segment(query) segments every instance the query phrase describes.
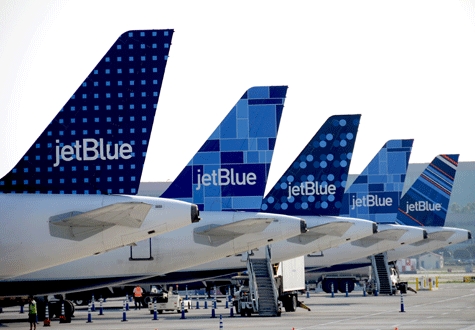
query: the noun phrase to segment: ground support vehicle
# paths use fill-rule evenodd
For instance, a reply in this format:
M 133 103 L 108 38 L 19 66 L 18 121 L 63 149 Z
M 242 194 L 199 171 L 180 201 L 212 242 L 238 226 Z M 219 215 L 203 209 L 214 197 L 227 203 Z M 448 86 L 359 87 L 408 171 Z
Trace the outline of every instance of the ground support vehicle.
M 177 293 L 173 291 L 171 286 L 168 291 L 151 292 L 148 296 L 151 299 L 148 299 L 148 309 L 152 315 L 156 309 L 159 314 L 161 314 L 166 311 L 175 311 L 179 313 L 183 310 L 186 312 L 191 308 L 191 300 L 185 299 Z
M 304 256 L 276 264 L 272 264 L 270 257 L 270 248 L 267 246 L 266 259 L 259 259 L 249 258 L 247 261 L 248 274 L 239 278 L 235 277 L 234 279 L 241 283 L 239 289 L 235 294 L 233 303 L 237 314 L 244 316 L 250 316 L 254 313 L 258 313 L 261 316 L 281 316 L 282 306 L 286 312 L 293 312 L 299 307 L 305 308 L 309 310 L 307 306 L 298 300 L 298 295 L 305 291 L 305 279 Z
M 363 286 L 368 294 L 387 294 L 391 295 L 396 294 L 398 290 L 402 293 L 406 293 L 408 289 L 415 292 L 415 290 L 409 288 L 407 282 L 400 281 L 398 269 L 394 263 L 388 263 L 386 254 L 382 253 L 369 257 L 372 266 L 366 266 L 354 269 L 342 270 L 343 271 L 322 273 L 314 272 L 310 277 L 316 281 L 316 285 L 321 285 L 323 291 L 327 293 L 335 293 L 339 292 L 344 293 L 353 291 L 356 285 Z

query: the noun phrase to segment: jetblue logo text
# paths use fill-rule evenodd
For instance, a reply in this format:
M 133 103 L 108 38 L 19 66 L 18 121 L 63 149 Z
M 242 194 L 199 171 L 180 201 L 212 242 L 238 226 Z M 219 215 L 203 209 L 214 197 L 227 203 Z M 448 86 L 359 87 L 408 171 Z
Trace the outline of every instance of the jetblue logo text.
M 393 199 L 390 197 L 380 197 L 377 195 L 368 195 L 360 198 L 355 198 L 355 196 L 353 196 L 351 206 L 351 210 L 353 210 L 358 207 L 378 207 L 382 206 L 385 207 L 389 207 L 393 205 Z
M 131 158 L 133 150 L 131 145 L 127 143 L 124 143 L 119 146 L 118 144 L 109 145 L 109 144 L 104 145 L 102 138 L 98 140 L 91 138 L 86 138 L 81 141 L 77 140 L 74 146 L 70 145 L 66 145 L 60 148 L 59 140 L 56 140 L 56 160 L 54 167 L 58 166 L 61 160 L 66 161 L 70 161 L 74 159 L 78 161 L 93 161 L 98 159 L 105 160 L 115 160 L 120 158 L 125 160 Z
M 335 194 L 336 190 L 336 186 L 332 184 L 326 185 L 319 185 L 319 181 L 315 182 L 303 182 L 298 186 L 291 186 L 289 183 L 288 190 L 288 199 L 294 196 L 298 196 L 302 195 L 306 196 L 319 195 L 331 195 Z
M 219 171 L 213 170 L 210 175 L 207 173 L 201 174 L 199 169 L 197 175 L 198 182 L 196 190 L 200 190 L 202 186 L 209 186 L 211 185 L 216 186 L 239 185 L 255 185 L 257 177 L 255 173 L 251 172 L 247 173 L 235 173 L 233 168 L 229 169 L 221 168 L 217 170 Z
M 406 203 L 406 213 L 407 213 L 415 211 L 438 211 L 442 210 L 442 205 L 439 203 L 431 203 L 427 201 L 421 201 L 410 204 L 411 203 Z

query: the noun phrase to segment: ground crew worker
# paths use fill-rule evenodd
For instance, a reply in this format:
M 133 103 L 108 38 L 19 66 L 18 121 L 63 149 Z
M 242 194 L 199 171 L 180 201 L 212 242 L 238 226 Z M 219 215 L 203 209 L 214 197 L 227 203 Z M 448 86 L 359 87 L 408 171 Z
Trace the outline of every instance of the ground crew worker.
M 30 330 L 34 329 L 36 330 L 37 316 L 37 308 L 36 301 L 32 298 L 34 297 L 30 295 L 28 298 L 29 308 L 28 316 L 29 315 Z
M 143 289 L 138 285 L 134 288 L 133 292 L 134 296 L 135 310 L 137 310 L 137 306 L 138 304 L 138 309 L 140 310 L 142 302 Z

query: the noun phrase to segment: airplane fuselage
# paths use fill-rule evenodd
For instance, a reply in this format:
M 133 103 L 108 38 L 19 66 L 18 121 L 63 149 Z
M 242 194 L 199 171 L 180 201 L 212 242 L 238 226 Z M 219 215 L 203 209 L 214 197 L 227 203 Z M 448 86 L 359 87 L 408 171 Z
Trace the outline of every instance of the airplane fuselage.
M 369 256 L 381 253 L 407 244 L 411 244 L 419 241 L 423 241 L 426 235 L 423 228 L 409 226 L 390 224 L 378 224 L 378 233 L 374 235 L 368 236 L 358 240 L 346 243 L 337 247 L 329 249 L 323 251 L 322 255 L 316 256 L 309 255 L 305 259 L 306 268 L 314 268 L 327 267 L 348 262 Z
M 127 245 L 150 237 L 168 232 L 191 224 L 192 204 L 175 200 L 159 198 L 130 196 L 94 195 L 7 194 L 0 194 L 0 203 L 2 211 L 0 215 L 0 280 L 32 272 Z M 142 223 L 125 220 L 120 224 L 114 224 L 114 214 L 101 225 L 96 222 L 88 227 L 89 223 L 85 220 L 83 225 L 73 227 L 61 223 L 61 219 L 65 219 L 118 203 L 135 203 L 143 205 L 150 205 L 148 213 L 141 215 L 145 217 Z M 131 217 L 135 216 L 132 212 Z
M 300 234 L 306 230 L 305 223 L 298 218 L 281 215 L 253 212 L 213 212 L 201 211 L 200 216 L 200 222 L 138 243 L 136 246 L 120 248 L 106 253 L 77 260 L 15 278 L 7 281 L 0 281 L 0 290 L 17 295 L 22 293 L 10 291 L 14 284 L 21 282 L 25 287 L 25 283 L 46 280 L 56 283 L 55 288 L 62 288 L 62 291 L 76 291 L 84 289 L 84 284 L 91 280 L 91 287 L 100 282 L 103 286 L 114 285 L 133 278 L 149 277 L 168 273 L 258 248 L 276 241 L 283 240 Z M 249 226 L 249 229 L 241 228 L 242 234 L 236 232 L 232 233 L 222 233 L 223 240 L 214 242 L 202 233 L 204 229 L 212 228 L 216 225 L 232 224 L 250 218 L 262 222 L 261 231 L 255 231 L 255 226 Z M 134 250 L 146 253 L 139 258 Z M 63 286 L 60 281 L 69 282 Z M 52 292 L 37 292 L 43 294 Z
M 431 251 L 451 245 L 463 242 L 471 238 L 472 236 L 470 231 L 465 229 L 449 227 L 442 227 L 426 226 L 422 227 L 427 231 L 428 236 L 427 240 L 415 242 L 411 244 L 402 246 L 388 251 L 388 261 L 394 261 L 400 259 L 409 257 Z
M 303 216 L 310 230 L 306 233 L 298 235 L 284 241 L 276 242 L 271 244 L 272 262 L 276 263 L 309 254 L 318 252 L 332 247 L 336 247 L 346 242 L 356 240 L 373 234 L 376 228 L 374 222 L 370 221 L 343 217 L 323 217 Z M 206 271 L 222 269 L 239 270 L 246 268 L 246 263 L 241 260 L 241 256 L 232 255 L 224 259 L 218 260 L 187 269 L 182 271 L 190 272 L 191 275 L 193 271 Z M 339 235 L 326 231 L 324 225 L 334 222 L 349 223 L 348 229 L 345 229 L 343 234 Z M 265 252 L 263 248 L 253 252 L 255 258 L 265 258 Z M 322 228 L 322 230 L 314 230 L 317 228 Z

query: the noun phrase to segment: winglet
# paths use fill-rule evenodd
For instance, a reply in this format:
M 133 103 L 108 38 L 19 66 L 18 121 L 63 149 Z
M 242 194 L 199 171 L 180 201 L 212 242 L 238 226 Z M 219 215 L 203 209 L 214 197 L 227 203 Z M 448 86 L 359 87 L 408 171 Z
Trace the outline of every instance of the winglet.
M 0 193 L 42 193 L 65 194 L 137 194 L 159 96 L 174 30 L 167 30 L 148 30 L 128 31 L 121 35 L 48 126 L 13 169 L 0 180 Z
M 259 210 L 264 193 L 287 90 L 287 86 L 266 86 L 249 88 L 237 103 L 188 164 L 168 188 L 160 197 L 178 199 L 197 204 L 200 210 L 213 211 L 236 210 L 254 211 Z
M 340 215 L 341 202 L 344 192 L 353 150 L 360 121 L 361 115 L 335 115 L 328 119 L 272 189 L 263 201 L 261 209 L 267 212 L 291 215 Z
M 450 155 L 446 154 L 441 154 L 436 157 L 426 168 L 401 199 L 399 209 L 397 216 L 397 222 L 401 224 L 416 226 L 444 226 L 449 204 L 450 198 L 458 164 L 459 154 Z
M 414 139 L 401 139 L 397 140 L 388 140 L 368 165 L 347 190 L 343 198 L 343 204 L 340 215 L 369 220 L 381 223 L 394 223 L 397 215 L 399 203 L 401 197 Z

